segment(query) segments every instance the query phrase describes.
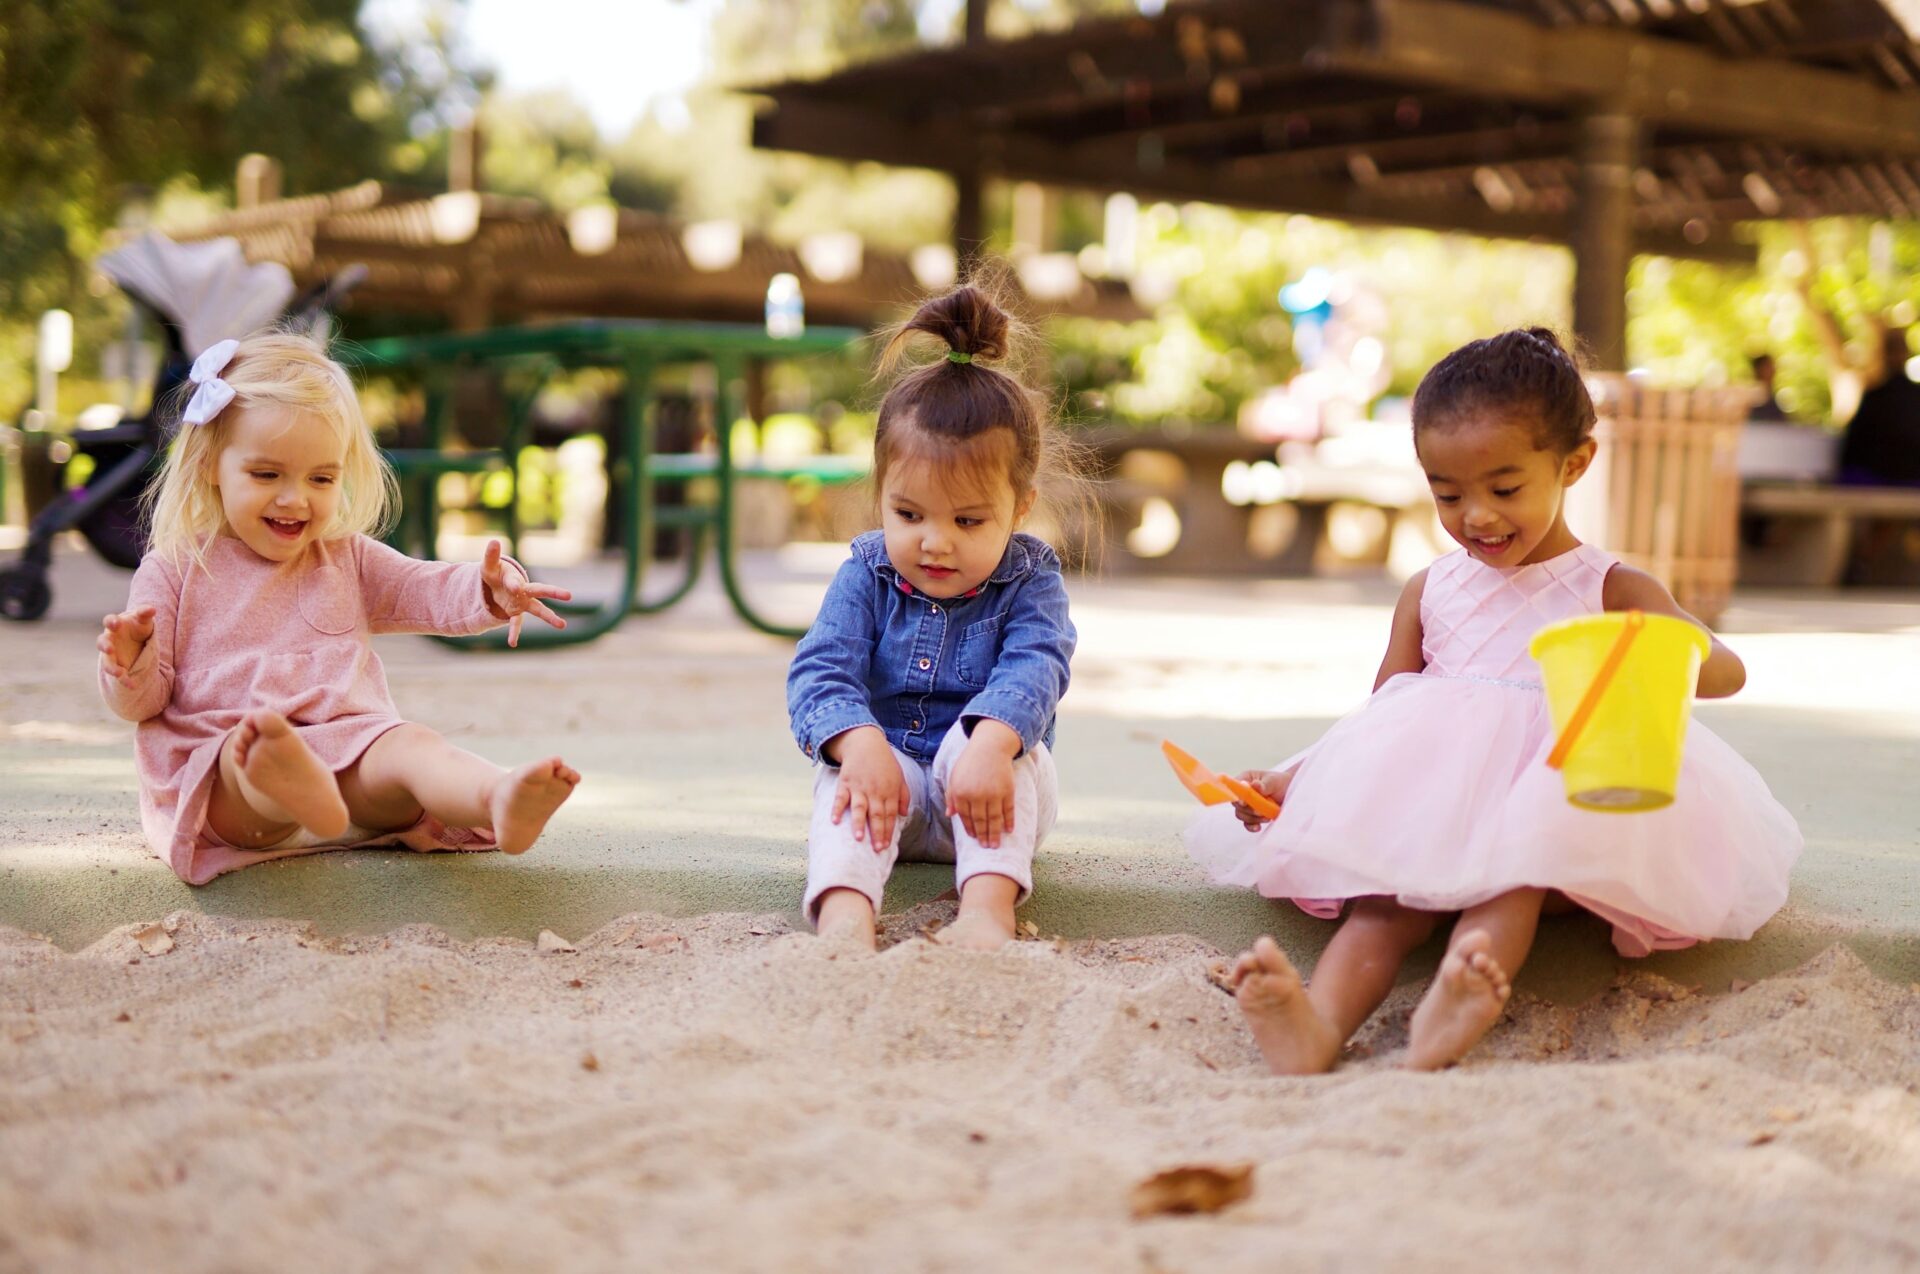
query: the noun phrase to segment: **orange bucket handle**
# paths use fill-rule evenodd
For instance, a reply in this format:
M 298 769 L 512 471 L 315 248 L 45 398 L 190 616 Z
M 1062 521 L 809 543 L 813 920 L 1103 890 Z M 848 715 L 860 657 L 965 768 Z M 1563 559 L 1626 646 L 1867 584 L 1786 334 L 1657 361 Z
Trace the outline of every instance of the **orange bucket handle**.
M 1569 753 L 1597 707 L 1601 697 L 1614 678 L 1636 636 L 1645 627 L 1645 616 L 1641 610 L 1626 611 L 1625 626 L 1562 731 L 1546 761 L 1548 767 L 1557 770 L 1562 768 Z

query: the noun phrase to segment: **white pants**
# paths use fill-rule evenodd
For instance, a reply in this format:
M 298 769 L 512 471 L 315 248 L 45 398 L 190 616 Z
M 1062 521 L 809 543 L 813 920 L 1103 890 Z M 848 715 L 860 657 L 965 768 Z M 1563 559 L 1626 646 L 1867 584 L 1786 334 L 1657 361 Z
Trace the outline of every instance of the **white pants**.
M 877 850 L 868 840 L 854 840 L 854 820 L 849 810 L 837 825 L 831 819 L 840 769 L 827 763 L 816 766 L 804 908 L 809 920 L 817 921 L 820 898 L 831 888 L 850 888 L 865 895 L 879 914 L 884 887 L 896 861 L 955 864 L 957 889 L 978 874 L 1000 874 L 1018 883 L 1022 902 L 1031 894 L 1033 852 L 1057 820 L 1058 782 L 1050 751 L 1040 743 L 1013 762 L 1015 812 L 1013 829 L 1003 831 L 998 849 L 987 848 L 966 831 L 962 819 L 946 815 L 947 779 L 969 740 L 960 722 L 949 730 L 930 765 L 893 749 L 909 791 L 909 808 L 896 821 L 892 843 Z

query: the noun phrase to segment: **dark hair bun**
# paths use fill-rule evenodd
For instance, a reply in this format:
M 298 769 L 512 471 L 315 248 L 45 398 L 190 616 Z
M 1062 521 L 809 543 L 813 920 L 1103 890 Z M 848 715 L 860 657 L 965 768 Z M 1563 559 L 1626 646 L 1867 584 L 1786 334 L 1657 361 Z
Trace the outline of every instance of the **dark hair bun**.
M 1577 364 L 1571 353 L 1559 338 L 1558 334 L 1548 328 L 1536 326 L 1521 329 L 1522 333 L 1546 347 L 1546 352 L 1564 359 L 1571 363 Z
M 984 362 L 1001 359 L 1007 356 L 1010 321 L 1008 314 L 977 288 L 964 284 L 951 292 L 922 304 L 905 326 L 905 331 L 925 332 L 945 342 L 950 349 Z

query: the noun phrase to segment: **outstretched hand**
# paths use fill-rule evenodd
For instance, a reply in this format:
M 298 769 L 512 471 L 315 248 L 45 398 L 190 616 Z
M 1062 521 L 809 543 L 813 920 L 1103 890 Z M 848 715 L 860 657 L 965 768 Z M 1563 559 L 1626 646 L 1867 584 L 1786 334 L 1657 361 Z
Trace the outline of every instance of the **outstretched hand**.
M 1241 773 L 1235 777 L 1269 798 L 1277 805 L 1283 805 L 1293 777 L 1292 771 L 1249 770 Z M 1271 820 L 1261 815 L 1242 802 L 1236 800 L 1233 804 L 1234 813 L 1249 831 L 1257 831 Z
M 106 672 L 124 685 L 129 681 L 130 671 L 154 633 L 155 608 L 148 604 L 128 611 L 104 616 L 102 631 L 96 642 Z
M 550 585 L 534 583 L 519 570 L 508 571 L 499 540 L 490 540 L 482 564 L 482 579 L 490 604 L 509 618 L 509 647 L 517 646 L 525 614 L 532 614 L 557 629 L 565 629 L 566 621 L 547 606 L 542 599 L 569 601 L 573 598 L 569 590 Z

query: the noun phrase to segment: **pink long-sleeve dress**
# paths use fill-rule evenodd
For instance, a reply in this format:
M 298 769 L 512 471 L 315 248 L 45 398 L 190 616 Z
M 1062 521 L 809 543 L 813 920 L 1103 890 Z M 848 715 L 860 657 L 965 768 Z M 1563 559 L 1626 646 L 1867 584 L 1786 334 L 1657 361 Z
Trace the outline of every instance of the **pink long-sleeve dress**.
M 149 554 L 134 576 L 128 608 L 154 607 L 154 634 L 130 670 L 130 686 L 100 671 L 101 693 L 114 713 L 137 723 L 136 752 L 143 829 L 150 848 L 188 883 L 198 885 L 240 867 L 290 855 L 376 844 L 398 844 L 417 850 L 494 848 L 490 829 L 449 828 L 428 817 L 406 829 L 377 833 L 358 829 L 325 844 L 303 834 L 265 850 L 237 849 L 215 835 L 205 822 L 223 740 L 249 710 L 270 709 L 285 716 L 320 759 L 336 772 L 351 765 L 384 733 L 402 724 L 369 636 L 378 633 L 475 634 L 505 622 L 488 604 L 478 563 L 423 562 L 358 535 L 315 545 L 293 564 L 270 563 L 232 536 L 217 536 L 206 545 L 205 568 Z

